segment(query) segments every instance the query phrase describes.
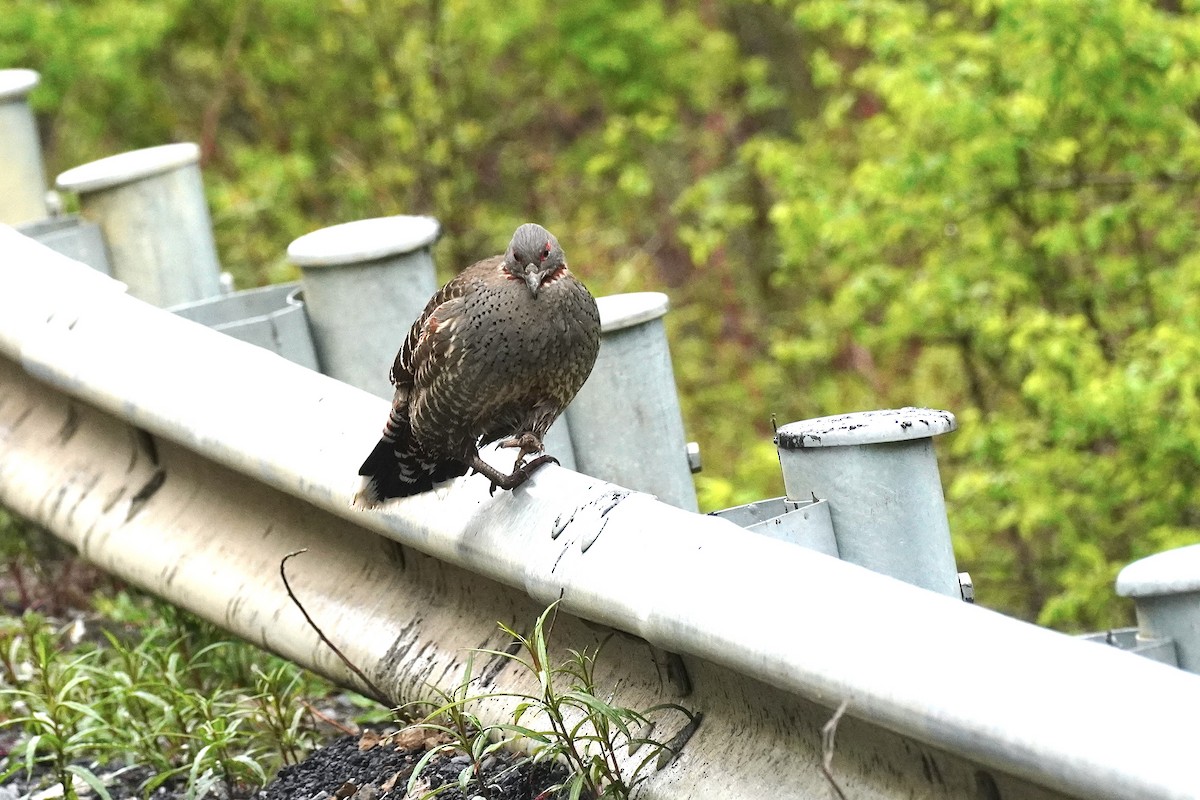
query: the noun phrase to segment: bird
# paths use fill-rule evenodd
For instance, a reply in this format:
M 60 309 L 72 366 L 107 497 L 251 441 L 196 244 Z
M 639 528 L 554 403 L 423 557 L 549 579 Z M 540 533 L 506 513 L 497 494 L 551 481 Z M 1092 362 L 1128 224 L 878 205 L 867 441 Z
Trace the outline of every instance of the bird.
M 516 229 L 505 252 L 473 263 L 437 291 L 413 324 L 392 365 L 389 376 L 395 392 L 382 436 L 359 469 L 362 482 L 355 504 L 369 508 L 387 499 L 412 496 L 473 470 L 491 480 L 490 492 L 515 489 L 545 463 L 559 463 L 543 449 L 543 436 L 581 388 L 595 364 L 600 344 L 600 316 L 594 297 L 569 269 L 565 254 L 557 238 L 538 223 L 524 223 Z M 479 447 L 499 441 L 501 447 L 518 449 L 512 473 L 506 475 L 480 458 Z M 542 454 L 526 463 L 527 456 Z

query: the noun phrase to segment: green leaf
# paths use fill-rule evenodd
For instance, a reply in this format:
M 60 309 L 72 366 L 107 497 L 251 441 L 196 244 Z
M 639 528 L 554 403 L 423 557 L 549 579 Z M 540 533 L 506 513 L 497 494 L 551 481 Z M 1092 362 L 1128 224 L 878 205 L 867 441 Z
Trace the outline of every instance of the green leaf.
M 83 780 L 102 800 L 113 800 L 111 795 L 102 780 L 91 771 L 85 767 L 76 764 L 66 765 L 66 770 Z

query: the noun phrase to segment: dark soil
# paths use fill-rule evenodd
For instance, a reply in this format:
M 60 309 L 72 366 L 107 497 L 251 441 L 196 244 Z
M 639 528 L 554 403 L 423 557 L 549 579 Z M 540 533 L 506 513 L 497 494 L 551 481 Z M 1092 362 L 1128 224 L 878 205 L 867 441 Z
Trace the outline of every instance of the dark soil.
M 376 741 L 369 736 L 360 737 L 346 736 L 315 752 L 300 764 L 282 769 L 275 781 L 256 795 L 255 800 L 402 800 L 407 797 L 406 788 L 415 766 L 425 752 L 425 746 L 404 747 L 386 738 Z M 448 800 L 473 800 L 478 797 L 493 800 L 551 800 L 559 795 L 548 790 L 566 778 L 564 769 L 543 764 L 533 765 L 513 753 L 497 752 L 483 761 L 484 790 L 472 778 L 465 797 L 458 788 L 459 775 L 472 764 L 466 755 L 447 752 L 434 758 L 422 771 L 416 797 L 447 784 L 451 786 L 436 796 Z
M 133 766 L 117 768 L 107 768 L 95 763 L 78 763 L 94 774 L 104 783 L 113 800 L 140 800 L 145 796 L 146 800 L 178 800 L 186 796 L 186 781 L 182 778 L 169 779 L 147 796 L 140 787 L 155 776 L 154 769 L 142 766 Z M 32 797 L 62 798 L 62 792 L 47 771 L 36 772 L 32 778 L 22 770 L 0 785 L 0 800 L 23 800 Z M 92 789 L 76 781 L 76 788 L 81 798 L 92 798 L 96 796 Z
M 428 747 L 439 742 L 421 740 L 421 735 L 406 741 L 369 734 L 343 737 L 313 753 L 301 763 L 283 768 L 273 782 L 256 792 L 208 794 L 208 800 L 229 800 L 239 797 L 251 800 L 403 800 L 420 797 L 448 784 L 436 797 L 446 800 L 558 800 L 568 793 L 550 791 L 567 777 L 564 768 L 542 764 L 532 764 L 520 756 L 503 750 L 487 757 L 483 763 L 484 790 L 472 778 L 465 796 L 458 788 L 460 774 L 471 765 L 467 756 L 448 751 L 433 758 L 424 768 L 412 795 L 405 793 L 411 774 Z M 154 776 L 151 769 L 137 766 L 111 770 L 92 763 L 83 765 L 102 779 L 114 800 L 142 797 L 141 785 Z M 0 787 L 0 800 L 17 800 L 38 794 L 46 785 L 48 776 L 42 772 L 29 781 L 22 770 Z M 166 782 L 150 795 L 148 800 L 182 800 L 186 795 L 185 781 L 181 778 Z M 80 786 L 80 797 L 94 796 L 89 789 Z

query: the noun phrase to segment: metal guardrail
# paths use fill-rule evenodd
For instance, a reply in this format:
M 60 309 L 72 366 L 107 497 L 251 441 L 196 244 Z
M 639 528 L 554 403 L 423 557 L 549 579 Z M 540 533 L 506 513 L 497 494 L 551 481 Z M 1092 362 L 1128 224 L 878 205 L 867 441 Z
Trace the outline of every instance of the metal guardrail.
M 0 227 L 0 502 L 63 536 L 104 567 L 271 649 L 345 682 L 354 682 L 318 642 L 275 581 L 282 554 L 307 545 L 313 552 L 295 562 L 296 587 L 312 613 L 379 685 L 405 699 L 458 682 L 466 647 L 498 646 L 493 620 L 527 625 L 542 605 L 563 596 L 562 644 L 579 647 L 615 628 L 608 679 L 624 705 L 647 705 L 668 696 L 705 715 L 679 758 L 648 782 L 644 797 L 826 797 L 819 728 L 842 700 L 850 704 L 838 734 L 834 768 L 848 797 L 1195 798 L 1200 772 L 1193 750 L 1200 733 L 1200 677 L 1134 656 L 1037 628 L 823 555 L 557 467 L 541 469 L 522 489 L 492 497 L 477 476 L 367 513 L 350 507 L 363 448 L 375 440 L 385 401 L 126 296 L 120 284 Z M 519 687 L 521 678 L 498 666 L 489 685 Z M 499 719 L 512 710 L 499 702 L 483 713 Z M 667 720 L 662 730 L 674 735 L 681 721 Z
M 527 623 L 556 590 L 586 620 L 603 620 L 647 638 L 618 637 L 610 682 L 629 706 L 656 703 L 666 694 L 706 714 L 702 731 L 663 719 L 659 739 L 694 736 L 681 758 L 653 781 L 645 797 L 807 796 L 826 792 L 813 736 L 839 695 L 852 704 L 839 740 L 840 779 L 855 797 L 1192 796 L 1177 793 L 1195 775 L 1146 735 L 1154 757 L 1101 758 L 1109 751 L 1077 736 L 1084 728 L 1066 727 L 1071 746 L 1046 747 L 1044 720 L 1018 704 L 1015 717 L 964 713 L 996 711 L 920 660 L 896 658 L 900 643 L 886 637 L 870 654 L 847 636 L 880 637 L 864 616 L 842 608 L 848 602 L 887 603 L 876 624 L 909 614 L 963 646 L 965 624 L 895 595 L 852 571 L 830 583 L 811 564 L 791 562 L 798 544 L 948 596 L 971 599 L 970 576 L 956 574 L 930 437 L 954 428 L 953 415 L 928 409 L 868 412 L 794 423 L 777 431 L 787 496 L 727 510 L 717 515 L 746 529 L 741 534 L 697 522 L 643 495 L 550 469 L 509 499 L 478 498 L 462 484 L 370 515 L 349 515 L 337 504 L 341 478 L 319 472 L 311 451 L 288 451 L 239 427 L 241 410 L 215 403 L 232 416 L 212 418 L 212 391 L 242 401 L 253 381 L 285 379 L 265 400 L 357 412 L 359 400 L 326 383 L 288 379 L 262 353 L 196 339 L 120 294 L 123 287 L 8 236 L 15 264 L 0 273 L 28 292 L 0 302 L 0 499 L 44 523 L 111 570 L 270 648 L 350 682 L 266 577 L 283 541 L 302 541 L 318 553 L 305 590 L 388 694 L 412 699 L 428 680 L 445 691 L 455 685 L 462 649 L 497 635 L 488 619 Z M 288 249 L 303 270 L 308 312 L 295 286 L 230 292 L 220 277 L 193 144 L 156 147 L 84 165 L 59 176 L 57 185 L 79 194 L 85 217 L 45 217 L 60 204 L 47 193 L 27 94 L 38 82 L 31 70 L 0 70 L 0 140 L 14 156 L 0 163 L 0 218 L 159 304 L 189 300 L 171 310 L 386 397 L 379 354 L 360 348 L 362 327 L 399 338 L 433 284 L 434 220 L 409 216 L 357 222 L 315 232 Z M 566 466 L 652 491 L 678 508 L 695 509 L 689 472 L 700 468 L 695 443 L 686 446 L 661 319 L 666 297 L 651 293 L 600 298 L 604 343 L 594 376 L 546 441 Z M 1129 565 L 1117 590 L 1138 603 L 1139 627 L 1086 638 L 1199 672 L 1200 548 L 1184 548 Z M 1045 673 L 1052 682 L 1078 664 L 1102 677 L 1156 681 L 1161 673 L 1124 673 L 1000 627 L 996 644 L 1023 646 L 1021 657 L 1061 660 Z M 791 640 L 778 606 L 800 603 L 795 618 L 844 660 L 778 642 Z M 1000 683 L 1006 672 L 972 664 L 978 692 L 997 692 L 1001 701 L 1029 688 Z M 567 619 L 557 630 L 576 650 L 606 638 L 593 624 Z M 305 441 L 325 442 L 331 419 L 282 417 Z M 113 347 L 80 366 L 77 326 Z M 896 678 L 931 694 L 891 688 L 870 658 L 897 662 Z M 209 406 L 157 394 L 139 369 Z M 1091 684 L 1044 712 L 1073 715 Z M 1171 700 L 1195 721 L 1195 682 Z M 490 664 L 487 676 L 499 688 L 522 680 Z M 738 537 L 753 533 L 787 542 L 791 552 Z M 1163 724 L 1143 710 L 1111 724 Z M 745 615 L 752 612 L 775 626 L 744 633 Z M 812 611 L 833 600 L 826 627 L 814 624 Z M 771 609 L 745 611 L 740 591 Z M 489 710 L 498 721 L 513 711 L 502 700 Z M 367 527 L 443 560 L 383 540 Z M 269 409 L 250 408 L 265 427 Z

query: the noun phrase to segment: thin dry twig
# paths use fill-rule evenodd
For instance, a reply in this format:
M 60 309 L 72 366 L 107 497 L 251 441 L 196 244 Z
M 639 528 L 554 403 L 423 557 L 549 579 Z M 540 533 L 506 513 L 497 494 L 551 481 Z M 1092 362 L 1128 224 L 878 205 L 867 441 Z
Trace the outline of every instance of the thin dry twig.
M 292 589 L 286 575 L 286 563 L 292 558 L 308 551 L 306 548 L 286 554 L 280 561 L 280 574 L 286 591 L 291 600 L 301 612 L 307 622 L 317 635 L 352 672 L 361 679 L 377 700 L 390 703 L 388 696 L 373 683 L 358 666 L 351 661 L 325 634 L 312 618 Z
M 827 723 L 822 727 L 822 770 L 838 800 L 846 800 L 846 796 L 834 777 L 832 766 L 832 762 L 835 750 L 835 737 L 840 720 L 848 708 L 849 700 L 844 700 Z
M 303 700 L 301 702 L 315 718 L 347 735 L 361 735 L 361 731 L 356 728 L 351 728 L 334 718 L 324 713 L 318 709 L 310 702 Z

